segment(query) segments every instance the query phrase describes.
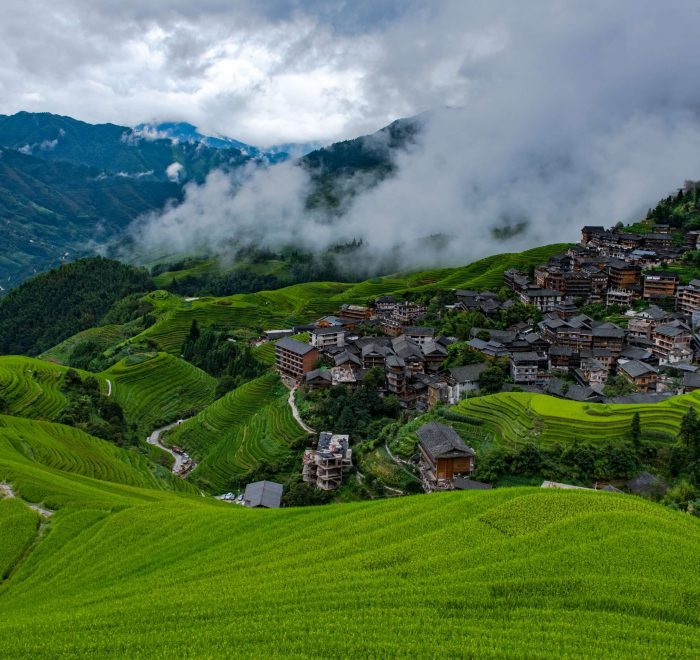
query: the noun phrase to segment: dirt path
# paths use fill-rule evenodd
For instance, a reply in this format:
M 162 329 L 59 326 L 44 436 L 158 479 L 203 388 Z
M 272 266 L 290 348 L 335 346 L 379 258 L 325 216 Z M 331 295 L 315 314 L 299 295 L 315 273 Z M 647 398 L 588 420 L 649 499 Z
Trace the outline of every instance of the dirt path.
M 183 472 L 184 467 L 187 459 L 181 454 L 174 451 L 160 442 L 160 438 L 161 434 L 184 423 L 188 419 L 182 419 L 153 431 L 147 439 L 148 443 L 158 447 L 170 454 L 175 460 L 172 470 L 173 474 L 184 477 L 196 467 L 196 463 L 192 460 L 189 468 Z
M 30 503 L 24 500 L 20 500 L 27 506 L 38 513 L 41 517 L 49 517 L 53 515 L 54 511 L 44 508 L 39 505 Z M 0 493 L 3 497 L 10 498 L 16 498 L 16 495 L 11 485 L 3 481 L 0 485 Z
M 108 398 L 111 396 L 112 392 L 112 384 L 111 380 L 107 379 L 106 378 L 107 385 L 108 387 L 106 397 Z
M 299 412 L 298 408 L 296 404 L 295 397 L 296 386 L 290 390 L 290 393 L 288 399 L 288 403 L 292 411 L 293 416 L 297 422 L 307 433 L 311 434 L 315 434 L 316 432 L 313 428 L 309 427 L 302 419 Z

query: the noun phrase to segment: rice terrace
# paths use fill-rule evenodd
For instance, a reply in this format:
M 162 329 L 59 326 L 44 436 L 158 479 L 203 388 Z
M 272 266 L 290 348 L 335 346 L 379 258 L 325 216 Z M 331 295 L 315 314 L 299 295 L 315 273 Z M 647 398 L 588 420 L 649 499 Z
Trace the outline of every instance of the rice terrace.
M 123 2 L 5 0 L 0 28 L 0 561 L 0 660 L 57 658 L 534 659 L 700 659 L 700 91 L 693 70 L 700 58 L 700 11 L 692 0 L 619 2 L 341 1 Z

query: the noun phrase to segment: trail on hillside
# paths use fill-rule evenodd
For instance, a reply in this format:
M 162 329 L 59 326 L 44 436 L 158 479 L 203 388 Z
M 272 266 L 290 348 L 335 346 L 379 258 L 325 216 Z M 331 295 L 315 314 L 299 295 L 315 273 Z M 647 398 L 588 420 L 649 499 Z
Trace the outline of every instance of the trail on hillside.
M 190 418 L 185 419 L 181 419 L 158 429 L 154 430 L 147 439 L 148 444 L 156 446 L 170 454 L 175 460 L 172 470 L 173 473 L 184 478 L 188 474 L 198 465 L 190 459 L 189 467 L 185 468 L 188 459 L 183 454 L 174 451 L 160 442 L 160 437 L 163 433 L 184 423 Z
M 49 517 L 53 515 L 54 511 L 44 508 L 39 505 L 30 503 L 23 499 L 17 497 L 11 485 L 3 481 L 0 485 L 0 493 L 7 498 L 16 498 L 23 502 L 26 506 L 35 511 L 42 517 Z
M 313 428 L 309 427 L 302 419 L 296 404 L 295 397 L 295 393 L 297 388 L 295 385 L 290 391 L 288 399 L 288 403 L 292 411 L 293 416 L 297 422 L 306 432 L 311 434 L 315 434 L 316 432 Z
M 112 392 L 112 383 L 110 379 L 106 379 L 107 385 L 108 387 L 106 397 L 108 398 L 111 396 Z

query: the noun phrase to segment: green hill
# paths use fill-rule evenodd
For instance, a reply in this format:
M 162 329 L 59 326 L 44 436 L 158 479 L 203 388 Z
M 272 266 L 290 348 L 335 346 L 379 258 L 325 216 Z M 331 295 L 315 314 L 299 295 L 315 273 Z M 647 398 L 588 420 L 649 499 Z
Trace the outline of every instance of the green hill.
M 230 330 L 245 329 L 260 331 L 275 327 L 284 327 L 309 322 L 323 315 L 336 312 L 342 303 L 364 303 L 381 295 L 429 291 L 447 288 L 500 288 L 504 271 L 511 267 L 524 268 L 546 261 L 551 255 L 566 249 L 566 244 L 554 244 L 519 253 L 497 255 L 480 260 L 463 267 L 426 270 L 408 274 L 398 274 L 375 278 L 359 283 L 316 282 L 300 284 L 280 289 L 249 294 L 240 294 L 221 298 L 205 297 L 192 301 L 187 301 L 166 292 L 154 292 L 146 298 L 154 307 L 159 320 L 138 337 L 152 340 L 164 351 L 178 354 L 193 320 L 197 320 L 201 326 L 212 325 Z
M 529 441 L 544 445 L 556 443 L 565 444 L 575 439 L 600 443 L 621 438 L 628 438 L 632 416 L 638 412 L 643 430 L 648 433 L 654 433 L 659 441 L 673 442 L 676 438 L 682 418 L 690 406 L 700 408 L 700 394 L 695 392 L 681 396 L 672 397 L 661 402 L 650 404 L 602 404 L 574 402 L 545 395 L 520 392 L 512 392 L 468 399 L 459 403 L 455 408 L 459 412 L 483 422 L 482 428 L 490 433 L 495 441 L 510 444 L 521 444 Z
M 136 424 L 143 434 L 149 433 L 158 426 L 182 417 L 193 414 L 213 401 L 216 384 L 216 380 L 203 371 L 183 360 L 164 353 L 140 354 L 125 358 L 100 375 L 104 379 L 112 382 L 112 396 L 122 407 L 129 422 Z
M 697 657 L 700 652 L 700 586 L 696 568 L 700 557 L 700 521 L 641 500 L 607 493 L 507 489 L 485 493 L 449 493 L 347 505 L 271 511 L 250 510 L 166 494 L 150 502 L 133 498 L 126 510 L 109 513 L 99 507 L 82 511 L 67 505 L 53 517 L 50 526 L 0 589 L 0 644 L 8 656 L 235 657 L 579 657 Z M 121 493 L 113 495 L 122 506 L 126 498 Z
M 19 354 L 36 355 L 51 348 L 71 335 L 97 325 L 113 305 L 129 294 L 146 292 L 152 288 L 153 284 L 146 271 L 128 266 L 119 262 L 98 257 L 79 260 L 35 277 L 19 286 L 0 299 L 0 354 Z
M 294 419 L 287 403 L 288 391 L 281 384 L 276 374 L 269 373 L 241 386 L 210 405 L 192 419 L 177 427 L 167 434 L 166 441 L 184 448 L 199 464 L 189 479 L 218 493 L 230 488 L 236 479 L 262 462 L 272 462 L 287 455 L 289 446 L 307 435 Z

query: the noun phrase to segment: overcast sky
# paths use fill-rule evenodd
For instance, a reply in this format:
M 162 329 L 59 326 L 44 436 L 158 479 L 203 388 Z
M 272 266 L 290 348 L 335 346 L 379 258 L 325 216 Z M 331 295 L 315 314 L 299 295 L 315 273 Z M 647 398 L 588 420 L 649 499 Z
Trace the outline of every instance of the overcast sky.
M 548 241 L 575 239 L 577 226 L 630 220 L 688 179 L 700 179 L 700 7 L 695 0 L 547 0 L 500 2 L 493 0 L 119 0 L 3 0 L 0 28 L 0 113 L 28 110 L 60 112 L 88 120 L 133 124 L 154 119 L 188 120 L 210 135 L 220 133 L 263 146 L 284 141 L 330 141 L 371 132 L 399 117 L 433 110 L 419 145 L 397 158 L 398 176 L 358 198 L 341 225 L 331 228 L 308 217 L 302 204 L 309 182 L 290 164 L 271 173 L 256 173 L 247 193 L 236 198 L 229 181 L 215 173 L 207 186 L 188 190 L 188 200 L 178 211 L 156 218 L 147 236 L 164 237 L 185 248 L 201 238 L 216 243 L 258 232 L 284 240 L 321 241 L 354 236 L 381 250 L 440 231 L 453 237 L 449 250 L 433 256 L 412 248 L 410 255 L 457 262 L 505 247 L 520 248 Z M 510 244 L 494 244 L 492 228 L 527 222 L 528 230 Z
M 284 141 L 330 140 L 375 130 L 398 116 L 410 115 L 432 106 L 461 101 L 465 81 L 459 70 L 468 54 L 479 48 L 477 34 L 445 35 L 436 30 L 422 35 L 424 23 L 435 18 L 440 3 L 425 3 L 408 0 L 119 0 L 3 0 L 0 27 L 0 113 L 22 110 L 59 112 L 94 122 L 110 121 L 130 125 L 153 119 L 188 120 L 209 133 L 225 134 L 260 145 Z

